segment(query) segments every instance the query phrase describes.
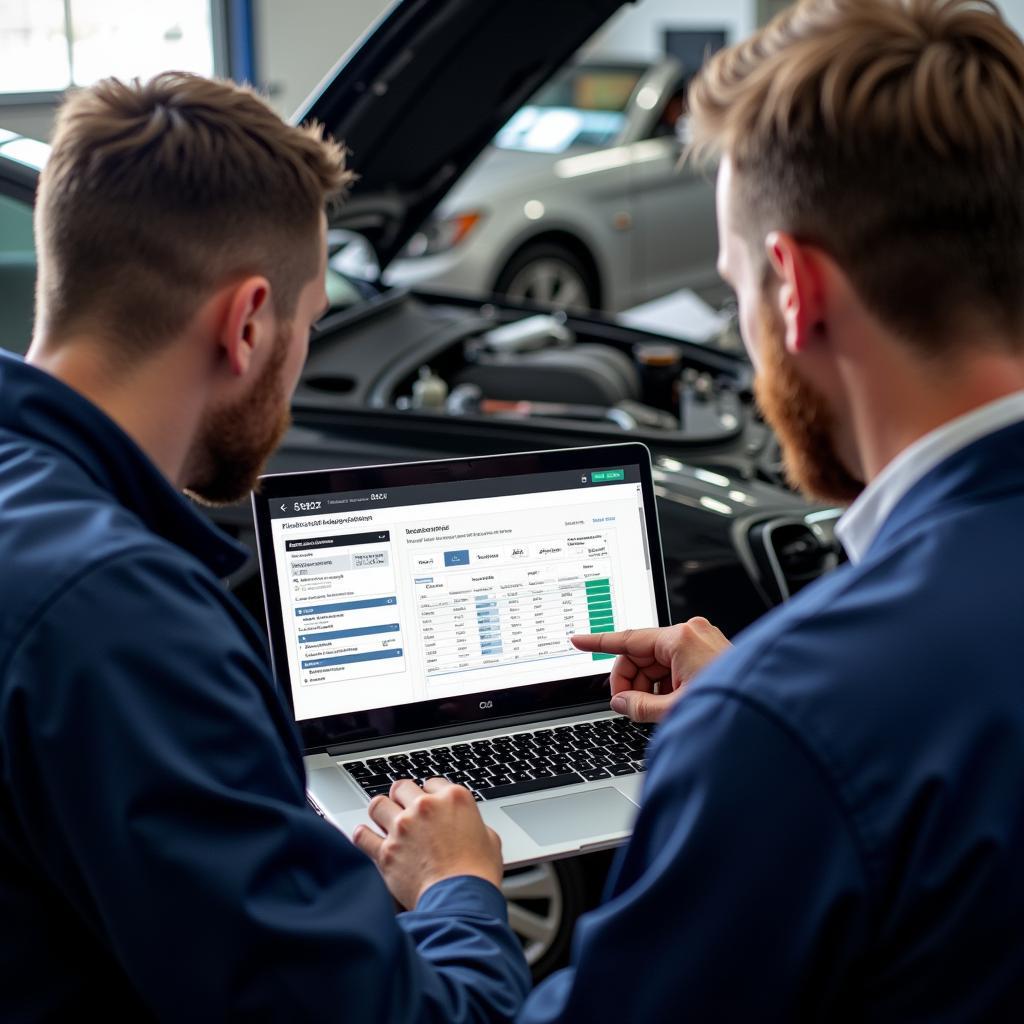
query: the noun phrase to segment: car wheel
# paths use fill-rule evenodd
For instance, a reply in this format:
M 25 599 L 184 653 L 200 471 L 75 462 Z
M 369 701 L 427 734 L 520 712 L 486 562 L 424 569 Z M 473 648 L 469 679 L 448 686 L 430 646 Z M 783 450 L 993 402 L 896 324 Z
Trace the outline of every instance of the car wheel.
M 575 923 L 584 908 L 584 885 L 582 871 L 573 860 L 542 863 L 506 871 L 501 888 L 507 901 L 510 925 L 520 940 L 535 981 L 539 980 L 565 963 Z
M 593 273 L 578 256 L 568 249 L 555 244 L 539 244 L 526 247 L 514 255 L 499 275 L 494 288 L 496 293 L 516 301 L 523 301 L 551 307 L 582 310 L 596 308 L 599 300 L 598 287 Z

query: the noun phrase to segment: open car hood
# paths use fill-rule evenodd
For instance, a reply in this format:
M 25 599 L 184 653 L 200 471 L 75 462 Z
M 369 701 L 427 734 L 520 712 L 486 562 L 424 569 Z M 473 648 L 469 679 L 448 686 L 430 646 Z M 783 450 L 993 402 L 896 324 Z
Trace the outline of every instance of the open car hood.
M 400 0 L 335 68 L 294 117 L 299 121 L 317 119 L 351 150 L 350 167 L 360 176 L 349 198 L 332 217 L 331 226 L 359 232 L 371 243 L 383 270 L 508 119 L 627 0 Z

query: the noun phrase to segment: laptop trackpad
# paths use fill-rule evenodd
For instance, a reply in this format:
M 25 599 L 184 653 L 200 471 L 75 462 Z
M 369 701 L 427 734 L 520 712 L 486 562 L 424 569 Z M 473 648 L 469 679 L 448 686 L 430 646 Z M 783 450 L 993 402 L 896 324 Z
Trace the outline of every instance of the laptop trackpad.
M 337 767 L 331 767 L 311 769 L 307 775 L 307 787 L 323 810 L 330 814 L 338 814 L 366 807 L 364 799 L 349 780 L 349 776 Z
M 503 811 L 525 831 L 538 845 L 549 845 L 601 835 L 629 831 L 638 808 L 636 804 L 611 787 L 562 796 L 551 797 L 504 807 Z

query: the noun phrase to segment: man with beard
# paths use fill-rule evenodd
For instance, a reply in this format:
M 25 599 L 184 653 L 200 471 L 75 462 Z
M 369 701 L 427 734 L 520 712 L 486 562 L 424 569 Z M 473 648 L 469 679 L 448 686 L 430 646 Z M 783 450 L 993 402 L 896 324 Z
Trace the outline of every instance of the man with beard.
M 403 891 L 411 913 L 396 921 L 393 901 L 373 864 L 308 807 L 298 737 L 272 681 L 258 628 L 219 583 L 247 557 L 177 493 L 185 489 L 202 502 L 229 502 L 244 498 L 287 425 L 289 400 L 305 357 L 311 324 L 325 311 L 325 203 L 347 184 L 342 151 L 313 128 L 289 127 L 250 91 L 192 76 L 167 73 L 142 86 L 109 80 L 72 96 L 61 111 L 35 209 L 39 264 L 36 329 L 26 362 L 0 355 L 0 1020 L 69 1020 L 94 1010 L 110 1020 L 224 1020 L 469 1021 L 507 1018 L 517 1008 L 530 978 L 517 940 L 507 925 L 497 839 L 481 823 L 467 790 L 434 780 L 420 812 L 441 826 L 445 842 L 422 850 Z
M 604 906 L 580 920 L 571 967 L 542 983 L 528 999 L 520 1021 L 1024 1021 L 1024 375 L 1024 45 L 985 0 L 803 0 L 750 40 L 715 57 L 690 92 L 690 111 L 697 150 L 721 157 L 717 192 L 722 275 L 734 285 L 764 413 L 779 433 L 793 483 L 827 501 L 854 501 L 839 530 L 852 561 L 747 630 L 732 648 L 702 619 L 668 629 L 576 638 L 581 650 L 615 652 L 612 707 L 651 721 L 667 713 L 652 744 L 643 802 L 631 840 L 613 869 Z M 389 839 L 391 857 L 421 833 L 413 816 L 382 800 L 372 811 L 386 827 L 396 821 L 407 827 Z M 408 798 L 402 782 L 390 803 Z

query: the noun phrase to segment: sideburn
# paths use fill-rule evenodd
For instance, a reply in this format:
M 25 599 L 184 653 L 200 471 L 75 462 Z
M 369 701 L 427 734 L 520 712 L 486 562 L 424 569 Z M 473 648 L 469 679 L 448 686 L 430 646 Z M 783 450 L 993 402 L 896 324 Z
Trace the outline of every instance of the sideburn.
M 849 472 L 838 455 L 834 440 L 835 420 L 827 401 L 800 376 L 785 348 L 785 325 L 767 302 L 762 302 L 758 317 L 759 323 L 761 369 L 755 380 L 755 395 L 763 416 L 778 436 L 783 455 L 784 472 L 790 484 L 810 498 L 825 502 L 846 505 L 855 500 L 864 489 L 864 484 Z

